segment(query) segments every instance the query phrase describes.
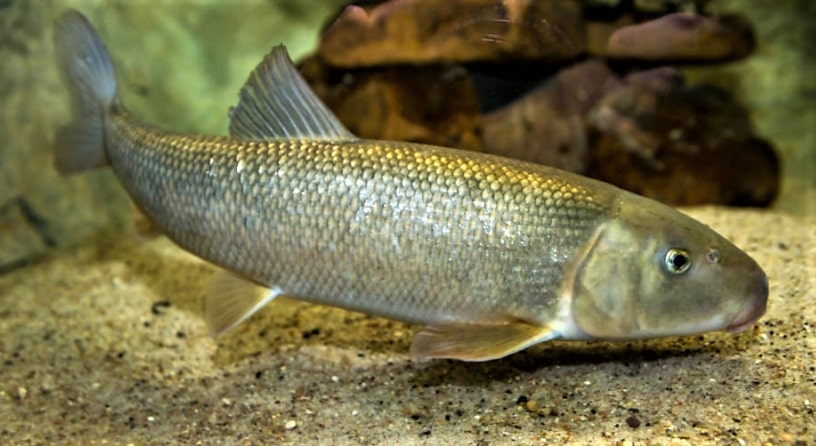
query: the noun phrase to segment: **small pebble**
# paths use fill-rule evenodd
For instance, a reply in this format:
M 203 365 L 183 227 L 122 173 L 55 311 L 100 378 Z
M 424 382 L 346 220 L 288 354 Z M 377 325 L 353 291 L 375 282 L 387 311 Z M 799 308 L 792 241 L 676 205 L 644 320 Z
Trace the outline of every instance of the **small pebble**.
M 635 429 L 641 426 L 641 422 L 638 418 L 634 416 L 629 416 L 631 417 L 626 418 L 625 423 L 631 428 Z
M 536 412 L 538 408 L 538 402 L 534 400 L 530 400 L 525 403 L 525 407 L 528 411 L 532 412 Z
M 296 428 L 297 426 L 297 422 L 294 420 L 287 420 L 285 424 L 285 429 L 287 430 L 291 430 Z

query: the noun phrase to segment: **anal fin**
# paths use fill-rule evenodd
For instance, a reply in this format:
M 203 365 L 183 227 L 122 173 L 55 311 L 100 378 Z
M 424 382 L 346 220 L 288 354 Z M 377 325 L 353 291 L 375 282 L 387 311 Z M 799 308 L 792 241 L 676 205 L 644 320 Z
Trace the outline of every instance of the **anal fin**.
M 495 325 L 473 324 L 459 324 L 427 326 L 415 335 L 411 349 L 412 356 L 417 359 L 438 359 L 445 358 L 476 362 L 498 359 L 519 351 L 538 343 L 548 341 L 559 337 L 559 333 L 546 327 L 537 326 L 521 321 L 514 321 Z
M 228 331 L 247 319 L 276 297 L 281 294 L 280 290 L 263 287 L 226 271 L 221 271 L 212 278 L 205 300 L 205 318 L 212 335 L 218 336 Z

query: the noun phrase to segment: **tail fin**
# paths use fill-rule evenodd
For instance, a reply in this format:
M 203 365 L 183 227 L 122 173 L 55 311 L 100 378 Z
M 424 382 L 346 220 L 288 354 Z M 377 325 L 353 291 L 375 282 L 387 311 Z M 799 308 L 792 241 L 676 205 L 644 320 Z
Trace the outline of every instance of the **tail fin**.
M 63 81 L 71 92 L 72 122 L 58 131 L 55 143 L 55 160 L 58 171 L 65 174 L 78 172 L 86 169 L 108 165 L 105 149 L 105 118 L 107 113 L 117 100 L 117 86 L 111 61 L 107 50 L 91 24 L 82 14 L 74 10 L 69 10 L 56 21 L 55 42 L 58 65 Z

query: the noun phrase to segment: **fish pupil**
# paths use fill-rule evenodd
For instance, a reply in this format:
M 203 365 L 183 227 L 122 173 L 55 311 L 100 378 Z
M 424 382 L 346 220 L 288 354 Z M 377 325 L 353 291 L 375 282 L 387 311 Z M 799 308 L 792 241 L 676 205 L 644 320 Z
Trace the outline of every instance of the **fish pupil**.
M 676 274 L 683 274 L 690 266 L 690 259 L 688 253 L 684 250 L 675 248 L 669 250 L 666 255 L 665 261 L 667 269 Z

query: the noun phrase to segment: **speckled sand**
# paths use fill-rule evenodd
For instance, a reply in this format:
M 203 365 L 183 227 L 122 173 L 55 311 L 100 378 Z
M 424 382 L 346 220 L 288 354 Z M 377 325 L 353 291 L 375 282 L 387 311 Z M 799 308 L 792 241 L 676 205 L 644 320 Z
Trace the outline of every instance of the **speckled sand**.
M 758 327 L 737 336 L 720 333 L 691 338 L 626 344 L 551 343 L 491 363 L 471 364 L 446 361 L 415 363 L 407 355 L 413 327 L 353 313 L 286 300 L 275 303 L 217 343 L 207 336 L 200 314 L 201 299 L 211 268 L 161 238 L 145 241 L 129 236 L 58 252 L 38 263 L 0 277 L 0 444 L 123 444 L 541 444 L 816 444 L 816 290 L 816 218 L 794 218 L 779 213 L 706 208 L 689 211 L 746 249 L 764 266 L 771 282 L 770 310 Z

